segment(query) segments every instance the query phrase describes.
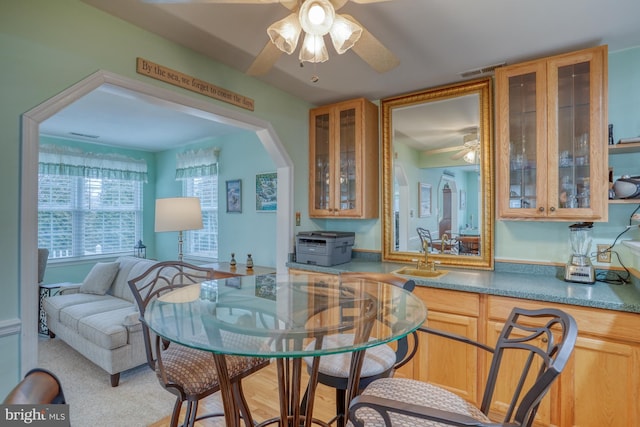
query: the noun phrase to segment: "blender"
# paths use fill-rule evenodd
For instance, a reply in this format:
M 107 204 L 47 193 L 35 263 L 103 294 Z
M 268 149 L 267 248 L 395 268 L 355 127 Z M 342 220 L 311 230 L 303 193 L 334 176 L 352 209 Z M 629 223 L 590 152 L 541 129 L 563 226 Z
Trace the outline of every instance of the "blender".
M 565 268 L 565 281 L 591 284 L 595 283 L 595 270 L 588 256 L 592 241 L 591 236 L 591 229 L 593 226 L 593 222 L 583 222 L 570 225 L 569 227 L 570 231 L 569 238 L 572 254 Z

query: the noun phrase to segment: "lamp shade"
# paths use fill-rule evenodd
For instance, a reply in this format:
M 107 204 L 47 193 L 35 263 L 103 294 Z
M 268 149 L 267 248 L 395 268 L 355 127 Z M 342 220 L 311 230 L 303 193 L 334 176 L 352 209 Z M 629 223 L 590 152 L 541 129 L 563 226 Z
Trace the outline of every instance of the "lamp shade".
M 360 38 L 363 32 L 361 27 L 355 23 L 339 15 L 336 15 L 333 25 L 330 30 L 330 34 L 334 47 L 338 54 L 342 54 L 355 45 L 355 44 Z
M 155 219 L 155 231 L 159 232 L 180 231 L 202 229 L 203 227 L 200 199 L 196 197 L 178 197 L 176 198 L 165 198 L 156 200 Z
M 310 34 L 306 34 L 299 54 L 299 60 L 302 62 L 320 63 L 328 60 L 328 53 L 322 36 L 318 36 Z
M 300 24 L 296 14 L 290 14 L 290 15 L 268 27 L 267 32 L 272 42 L 282 51 L 288 54 L 292 54 L 297 46 L 301 30 Z

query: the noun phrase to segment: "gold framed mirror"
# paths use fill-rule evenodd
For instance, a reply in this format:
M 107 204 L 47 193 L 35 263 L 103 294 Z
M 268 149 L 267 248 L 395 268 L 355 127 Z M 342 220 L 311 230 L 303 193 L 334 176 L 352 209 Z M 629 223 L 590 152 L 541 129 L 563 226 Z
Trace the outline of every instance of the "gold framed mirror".
M 493 94 L 491 77 L 429 89 L 381 100 L 382 128 L 383 261 L 412 262 L 424 256 L 425 241 L 429 258 L 445 266 L 493 269 L 493 231 L 494 223 Z M 430 191 L 429 201 L 425 199 L 427 187 Z

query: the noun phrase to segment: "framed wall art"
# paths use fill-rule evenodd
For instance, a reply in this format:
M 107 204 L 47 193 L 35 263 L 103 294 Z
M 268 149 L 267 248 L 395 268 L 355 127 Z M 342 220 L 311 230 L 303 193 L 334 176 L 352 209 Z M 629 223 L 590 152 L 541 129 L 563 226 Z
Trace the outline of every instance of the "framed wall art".
M 418 201 L 419 207 L 419 217 L 427 217 L 431 216 L 431 188 L 432 188 L 431 184 L 419 183 Z
M 242 191 L 241 182 L 240 178 L 235 180 L 226 180 L 226 188 L 227 210 L 228 213 L 242 213 Z
M 277 209 L 277 172 L 271 173 L 256 174 L 256 210 L 260 212 L 275 212 Z

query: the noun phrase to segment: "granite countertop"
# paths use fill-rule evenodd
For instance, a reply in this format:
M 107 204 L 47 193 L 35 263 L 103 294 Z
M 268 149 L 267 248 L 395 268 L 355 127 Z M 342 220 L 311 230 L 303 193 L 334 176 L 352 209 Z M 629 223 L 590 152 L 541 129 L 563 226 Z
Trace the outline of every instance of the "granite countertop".
M 592 284 L 582 284 L 565 282 L 562 278 L 564 269 L 560 267 L 503 263 L 496 263 L 496 269 L 492 271 L 450 268 L 446 266 L 437 269 L 448 270 L 447 274 L 438 278 L 428 279 L 413 277 L 417 285 L 443 289 L 447 289 L 526 299 L 630 312 L 640 313 L 640 287 L 637 282 L 618 285 L 599 282 Z M 398 263 L 382 262 L 352 259 L 351 262 L 330 267 L 323 267 L 292 262 L 286 263 L 289 268 L 329 274 L 338 274 L 342 272 L 381 272 L 388 273 L 408 265 Z

